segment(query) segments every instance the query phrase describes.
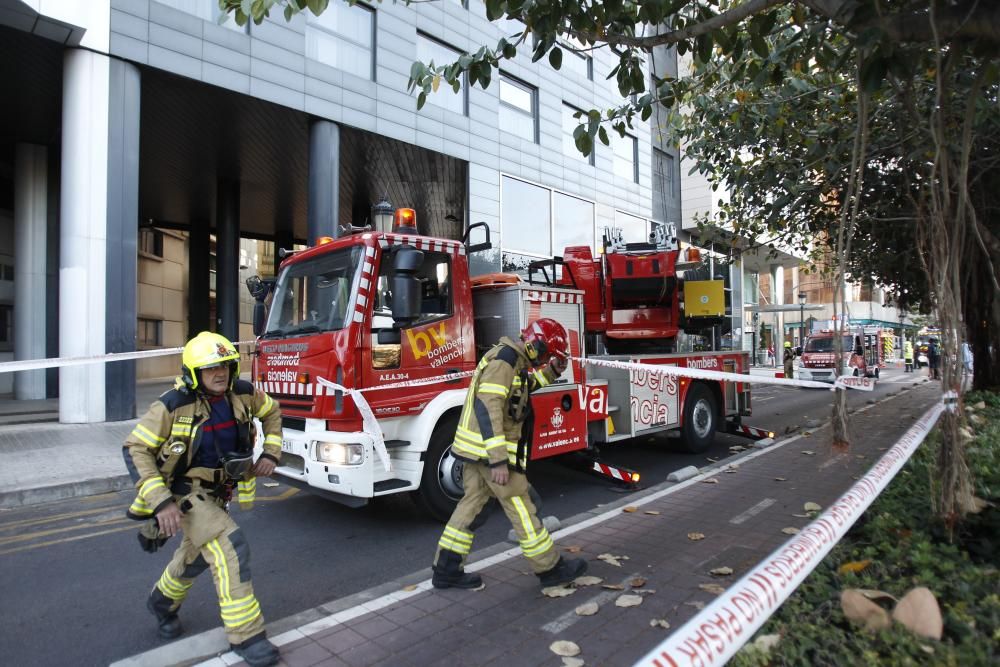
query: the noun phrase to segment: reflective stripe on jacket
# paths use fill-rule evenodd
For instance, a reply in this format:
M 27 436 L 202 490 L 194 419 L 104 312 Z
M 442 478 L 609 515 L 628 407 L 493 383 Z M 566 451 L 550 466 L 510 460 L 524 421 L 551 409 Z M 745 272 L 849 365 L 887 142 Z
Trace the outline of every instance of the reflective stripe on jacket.
M 518 443 L 522 438 L 524 426 L 530 411 L 529 395 L 532 390 L 549 385 L 555 378 L 553 372 L 547 367 L 535 369 L 526 355 L 523 344 L 504 337 L 481 360 L 472 379 L 459 421 L 452 449 L 454 455 L 465 460 L 484 462 L 491 466 L 508 465 L 522 468 L 526 466 L 527 448 L 518 459 Z
M 177 477 L 185 476 L 203 479 L 208 482 L 218 482 L 216 470 L 207 468 L 189 468 L 200 441 L 199 427 L 210 415 L 210 406 L 201 394 L 188 390 L 179 379 L 175 388 L 161 395 L 150 407 L 127 437 L 125 443 L 126 461 L 138 492 L 127 514 L 132 519 L 148 519 L 163 505 L 174 498 L 170 487 Z M 252 419 L 258 418 L 264 428 L 264 454 L 278 462 L 281 454 L 281 415 L 277 402 L 247 381 L 235 380 L 232 391 L 226 392 L 237 426 L 239 447 L 252 449 L 254 437 Z M 240 502 L 252 501 L 255 484 L 248 478 L 240 481 Z

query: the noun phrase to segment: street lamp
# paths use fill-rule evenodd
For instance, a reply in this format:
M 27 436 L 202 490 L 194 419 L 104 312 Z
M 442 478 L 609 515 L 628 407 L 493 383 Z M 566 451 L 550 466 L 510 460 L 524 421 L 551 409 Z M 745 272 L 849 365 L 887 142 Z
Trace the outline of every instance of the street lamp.
M 394 216 L 394 206 L 387 200 L 387 195 L 383 195 L 380 201 L 372 207 L 372 217 L 375 231 L 388 233 L 392 231 L 393 220 Z
M 800 306 L 800 330 L 799 345 L 804 347 L 804 307 L 807 298 L 807 294 L 803 292 L 798 292 L 798 298 Z

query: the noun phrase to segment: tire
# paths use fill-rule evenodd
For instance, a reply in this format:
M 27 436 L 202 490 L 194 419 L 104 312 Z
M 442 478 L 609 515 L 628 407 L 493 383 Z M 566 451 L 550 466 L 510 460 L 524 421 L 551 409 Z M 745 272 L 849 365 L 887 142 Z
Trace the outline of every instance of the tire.
M 719 419 L 715 398 L 712 391 L 703 383 L 695 382 L 690 387 L 685 398 L 682 431 L 682 446 L 685 451 L 695 454 L 703 453 L 709 449 L 713 442 Z
M 874 371 L 874 377 L 877 381 L 879 379 L 880 375 L 880 370 L 877 366 Z
M 446 522 L 464 493 L 462 485 L 462 463 L 451 454 L 451 446 L 457 425 L 456 419 L 447 419 L 438 425 L 432 434 L 424 461 L 424 467 L 419 490 L 410 495 L 419 508 L 440 522 Z

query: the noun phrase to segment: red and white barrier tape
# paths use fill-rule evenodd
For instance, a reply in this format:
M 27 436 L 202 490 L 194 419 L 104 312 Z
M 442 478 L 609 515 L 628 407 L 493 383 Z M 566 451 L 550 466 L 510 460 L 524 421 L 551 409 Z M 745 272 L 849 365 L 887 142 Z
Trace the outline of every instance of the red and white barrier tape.
M 685 377 L 698 379 L 721 380 L 739 382 L 748 382 L 756 384 L 771 384 L 785 386 L 795 386 L 833 390 L 838 387 L 854 388 L 867 390 L 871 390 L 871 386 L 865 387 L 858 383 L 839 385 L 833 385 L 829 383 L 807 380 L 800 380 L 748 374 L 717 371 L 677 366 L 617 361 L 604 359 L 573 357 L 574 360 L 592 365 L 625 370 L 655 373 L 662 375 Z
M 895 476 L 927 435 L 945 408 L 943 403 L 938 403 L 922 416 L 867 473 L 843 495 L 804 529 L 780 547 L 636 663 L 636 667 L 675 667 L 723 664 L 741 648 L 814 569 Z
M 370 406 L 360 390 L 350 389 L 321 377 L 317 377 L 318 382 L 336 391 L 340 391 L 352 398 L 362 418 L 362 431 L 372 438 L 375 451 L 383 465 L 385 472 L 392 472 L 392 466 L 381 428 Z
M 64 357 L 41 359 L 22 360 L 0 363 L 0 373 L 43 369 L 55 367 L 64 367 L 84 365 L 174 355 L 182 353 L 184 347 L 176 347 L 163 349 L 73 357 Z M 252 345 L 257 341 L 241 341 L 233 344 L 238 347 Z

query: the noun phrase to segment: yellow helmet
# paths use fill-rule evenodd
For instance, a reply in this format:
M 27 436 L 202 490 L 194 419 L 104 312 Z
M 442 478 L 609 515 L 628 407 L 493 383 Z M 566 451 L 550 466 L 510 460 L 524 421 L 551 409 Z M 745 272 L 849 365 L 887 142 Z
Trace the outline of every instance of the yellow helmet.
M 216 333 L 205 331 L 200 333 L 189 341 L 184 347 L 182 355 L 182 377 L 185 384 L 192 389 L 198 389 L 198 370 L 228 364 L 230 369 L 230 390 L 240 373 L 239 360 L 239 354 L 234 345 L 225 337 Z
M 787 348 L 791 348 L 792 346 L 791 342 L 789 341 L 785 341 L 784 343 L 784 347 Z

